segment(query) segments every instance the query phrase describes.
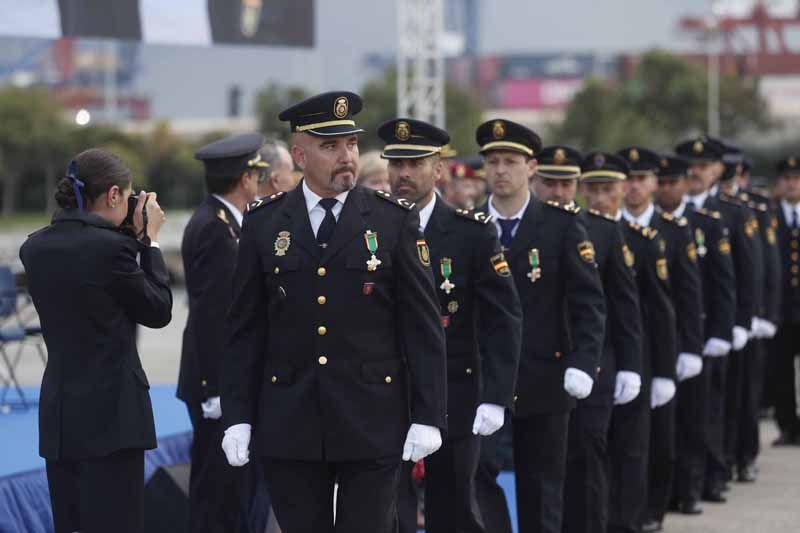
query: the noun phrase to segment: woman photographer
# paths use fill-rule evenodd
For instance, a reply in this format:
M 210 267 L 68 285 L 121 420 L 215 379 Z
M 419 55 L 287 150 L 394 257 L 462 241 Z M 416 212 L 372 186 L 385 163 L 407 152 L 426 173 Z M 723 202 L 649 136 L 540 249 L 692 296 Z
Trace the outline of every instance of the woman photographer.
M 97 148 L 78 153 L 58 187 L 56 199 L 60 208 L 49 226 L 31 235 L 20 250 L 31 294 L 40 319 L 49 357 L 41 388 L 39 412 L 40 455 L 45 458 L 56 533 L 143 532 L 144 450 L 157 447 L 148 380 L 142 368 L 135 342 L 136 323 L 158 329 L 170 323 L 172 301 L 167 269 L 157 243 L 158 232 L 165 218 L 154 193 L 141 192 L 133 207 L 130 171 L 117 156 Z

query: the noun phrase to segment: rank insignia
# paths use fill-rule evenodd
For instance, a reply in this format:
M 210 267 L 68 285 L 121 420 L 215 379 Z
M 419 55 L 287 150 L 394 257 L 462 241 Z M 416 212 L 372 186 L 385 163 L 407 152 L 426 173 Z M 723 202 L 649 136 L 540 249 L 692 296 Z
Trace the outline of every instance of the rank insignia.
M 455 301 L 450 301 L 448 304 L 447 309 L 450 314 L 454 314 L 458 311 L 459 307 L 459 306 L 458 302 L 454 300 Z
M 718 247 L 721 254 L 728 255 L 731 253 L 731 248 L 729 239 L 727 237 L 725 238 L 720 239 Z
M 419 258 L 421 262 L 424 266 L 429 267 L 430 265 L 430 254 L 428 246 L 424 239 L 416 240 L 416 244 Z
M 622 249 L 625 265 L 630 268 L 633 268 L 635 264 L 635 257 L 633 253 L 627 245 L 628 244 L 623 244 Z
M 366 261 L 367 270 L 373 273 L 382 262 L 375 255 L 378 249 L 378 233 L 368 229 L 365 233 L 364 236 L 366 246 L 371 255 L 370 259 Z
M 668 277 L 668 272 L 667 261 L 664 257 L 656 260 L 656 272 L 659 279 L 663 281 L 667 281 Z
M 528 255 L 529 261 L 529 265 L 531 269 L 527 276 L 532 282 L 536 282 L 537 280 L 541 278 L 542 274 L 539 251 L 538 249 L 531 249 Z
M 276 240 L 274 244 L 275 254 L 277 256 L 285 256 L 289 248 L 291 243 L 290 232 L 286 231 L 280 231 Z
M 226 224 L 230 225 L 230 223 L 227 217 L 225 210 L 221 209 L 220 208 L 217 212 L 217 218 L 218 218 Z
M 504 277 L 510 277 L 511 273 L 507 262 L 505 258 L 502 252 L 495 255 L 490 258 L 490 262 L 494 270 L 499 276 Z
M 705 235 L 702 229 L 698 228 L 695 231 L 695 241 L 697 246 L 696 251 L 698 256 L 702 258 L 706 256 L 707 250 L 705 243 Z
M 697 249 L 695 243 L 691 242 L 689 243 L 688 243 L 686 248 L 687 256 L 691 262 L 696 262 L 697 258 Z
M 581 241 L 577 246 L 578 251 L 580 256 L 585 262 L 590 263 L 594 262 L 595 256 L 595 252 L 593 244 L 589 241 Z
M 440 287 L 445 293 L 449 295 L 456 285 L 450 281 L 450 277 L 452 274 L 452 259 L 444 257 L 440 261 L 440 270 L 444 280 Z

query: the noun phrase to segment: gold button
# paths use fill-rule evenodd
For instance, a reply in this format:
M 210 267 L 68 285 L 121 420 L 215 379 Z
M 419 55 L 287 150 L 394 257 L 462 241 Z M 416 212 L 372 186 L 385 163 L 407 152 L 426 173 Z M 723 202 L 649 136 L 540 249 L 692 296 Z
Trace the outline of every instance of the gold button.
M 327 300 L 325 296 L 319 296 L 317 299 L 317 303 L 320 305 L 324 305 L 325 304 Z
M 325 356 L 320 356 L 318 359 L 319 364 L 322 365 L 326 365 L 328 361 L 327 357 Z
M 390 384 L 392 383 L 392 379 L 391 376 L 386 376 L 385 378 L 385 382 L 388 384 Z
M 276 376 L 272 376 L 271 381 L 272 383 L 276 383 L 278 380 L 278 378 Z
M 318 335 L 323 336 L 327 333 L 327 331 L 326 327 L 322 326 L 319 326 L 317 332 L 318 330 Z
M 515 403 L 518 399 L 518 397 L 516 394 L 513 399 Z
M 326 275 L 327 271 L 325 267 L 319 267 L 317 271 L 317 273 L 319 277 L 323 277 Z
M 555 358 L 560 358 L 561 356 L 561 352 L 557 351 L 556 351 L 554 355 L 555 355 Z
M 466 370 L 466 374 L 469 375 L 473 374 L 472 373 L 472 369 L 471 368 L 467 368 Z
M 207 385 L 207 381 L 206 380 L 202 380 L 201 382 L 201 386 L 204 387 L 208 386 Z
M 280 270 L 280 269 L 277 265 L 274 269 L 274 274 L 279 274 Z

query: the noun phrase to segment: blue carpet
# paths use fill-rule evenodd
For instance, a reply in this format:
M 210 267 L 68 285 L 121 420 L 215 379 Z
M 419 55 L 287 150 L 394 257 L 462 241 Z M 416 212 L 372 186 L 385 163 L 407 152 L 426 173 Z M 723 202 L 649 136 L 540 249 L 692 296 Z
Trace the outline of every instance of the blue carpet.
M 3 436 L 3 445 L 4 453 L 0 454 L 0 477 L 20 472 L 44 468 L 44 460 L 38 456 L 38 409 L 33 407 L 25 411 L 15 409 L 8 414 L 0 414 L 0 432 Z M 155 416 L 157 438 L 185 432 L 191 430 L 191 424 L 184 403 L 175 398 L 175 385 L 160 385 L 151 387 L 150 394 Z M 38 400 L 39 387 L 25 387 L 24 392 L 29 400 Z M 10 393 L 9 400 L 15 400 L 14 393 Z

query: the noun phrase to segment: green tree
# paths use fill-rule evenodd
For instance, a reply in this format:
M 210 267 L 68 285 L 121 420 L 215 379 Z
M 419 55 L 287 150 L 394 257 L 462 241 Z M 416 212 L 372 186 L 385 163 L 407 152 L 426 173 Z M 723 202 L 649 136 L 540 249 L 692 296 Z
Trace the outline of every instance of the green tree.
M 552 131 L 555 142 L 571 143 L 584 148 L 615 149 L 626 144 L 644 144 L 658 148 L 670 147 L 680 138 L 692 132 L 705 131 L 707 123 L 707 77 L 705 69 L 666 52 L 655 51 L 645 54 L 630 80 L 618 84 L 592 80 L 577 94 L 568 108 L 563 122 Z M 748 131 L 765 129 L 771 126 L 766 103 L 759 95 L 757 80 L 744 80 L 731 76 L 722 76 L 720 82 L 720 100 L 721 134 L 723 138 L 734 138 Z
M 290 133 L 287 123 L 281 121 L 277 118 L 281 111 L 291 105 L 306 99 L 309 95 L 305 89 L 298 87 L 286 87 L 272 83 L 259 92 L 256 98 L 256 109 L 259 120 L 259 130 L 269 137 L 287 140 Z

